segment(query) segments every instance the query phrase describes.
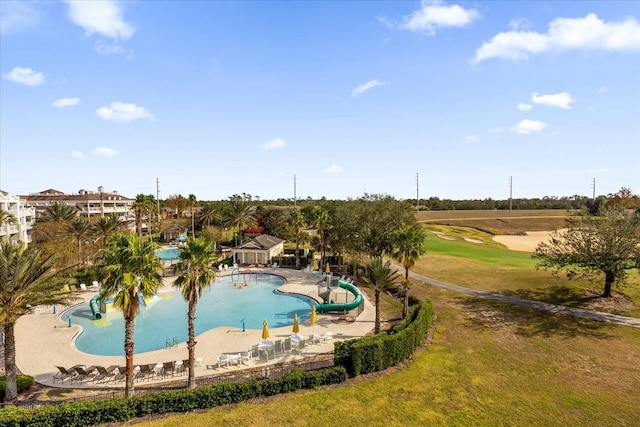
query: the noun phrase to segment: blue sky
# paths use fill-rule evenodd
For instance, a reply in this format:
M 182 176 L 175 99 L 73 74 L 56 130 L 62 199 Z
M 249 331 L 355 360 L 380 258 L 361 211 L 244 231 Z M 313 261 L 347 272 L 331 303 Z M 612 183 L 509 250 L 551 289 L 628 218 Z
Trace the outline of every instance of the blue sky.
M 640 194 L 640 1 L 611 1 L 347 1 L 230 2 L 204 1 L 0 1 L 0 188 L 11 193 L 26 194 L 52 188 L 70 193 L 102 187 L 130 197 L 156 193 L 156 177 L 160 182 L 160 196 L 195 194 L 199 200 L 219 200 L 244 192 L 263 199 L 292 198 L 295 177 L 298 197 L 344 199 L 370 193 L 415 199 L 418 173 L 420 198 L 508 199 L 510 176 L 515 197 L 591 195 L 594 178 L 597 194 L 613 193 L 625 186 Z

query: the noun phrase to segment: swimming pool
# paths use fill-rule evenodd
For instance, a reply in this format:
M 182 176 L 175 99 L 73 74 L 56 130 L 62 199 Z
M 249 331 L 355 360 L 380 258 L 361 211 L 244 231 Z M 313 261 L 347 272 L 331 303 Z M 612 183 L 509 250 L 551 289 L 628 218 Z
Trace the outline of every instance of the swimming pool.
M 196 335 L 217 327 L 231 327 L 241 329 L 243 318 L 247 329 L 261 329 L 263 320 L 267 320 L 270 328 L 293 325 L 293 315 L 297 313 L 300 321 L 309 320 L 312 300 L 304 297 L 279 293 L 275 290 L 284 283 L 285 279 L 280 276 L 262 273 L 254 274 L 250 277 L 246 275 L 248 286 L 234 287 L 231 276 L 217 278 L 210 288 L 204 291 L 197 306 L 195 326 Z M 178 290 L 161 293 L 151 299 L 141 310 L 135 321 L 135 354 L 165 348 L 166 341 L 174 338 L 181 343 L 187 341 L 187 311 L 188 305 Z M 75 345 L 78 350 L 86 353 L 111 356 L 124 355 L 124 320 L 121 312 L 109 308 L 101 320 L 94 320 L 88 302 L 79 305 L 65 312 L 60 318 L 67 323 L 70 316 L 72 324 L 79 324 L 84 330 L 76 339 Z
M 180 255 L 180 249 L 178 248 L 166 248 L 160 250 L 156 252 L 156 256 L 163 260 L 167 261 L 171 260 L 175 260 L 179 259 Z

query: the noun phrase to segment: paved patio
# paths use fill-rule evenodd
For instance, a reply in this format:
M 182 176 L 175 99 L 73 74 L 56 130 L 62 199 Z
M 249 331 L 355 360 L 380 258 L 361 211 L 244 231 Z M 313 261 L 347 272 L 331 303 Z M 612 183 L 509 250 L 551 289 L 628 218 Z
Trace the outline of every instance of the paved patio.
M 21 372 L 35 377 L 38 383 L 58 387 L 81 388 L 124 388 L 124 382 L 95 383 L 59 382 L 53 383 L 53 376 L 57 371 L 56 366 L 70 367 L 79 364 L 88 366 L 95 365 L 108 366 L 125 364 L 125 356 L 99 356 L 80 352 L 73 346 L 73 338 L 81 331 L 78 325 L 69 326 L 58 317 L 65 308 L 58 307 L 54 315 L 52 307 L 44 307 L 33 314 L 21 317 L 16 324 L 16 363 Z M 333 332 L 333 339 L 308 348 L 302 354 L 286 352 L 267 362 L 264 358 L 246 361 L 242 364 L 218 368 L 218 354 L 244 352 L 261 340 L 261 329 L 243 331 L 237 327 L 223 327 L 214 329 L 197 336 L 196 357 L 203 360 L 195 369 L 196 378 L 295 360 L 302 360 L 307 357 L 332 352 L 335 340 L 344 340 L 366 335 L 374 328 L 375 309 L 365 297 L 364 309 L 354 321 L 339 314 L 318 313 L 318 322 L 312 326 L 309 321 L 300 323 L 300 334 L 306 337 L 313 332 L 317 334 Z M 264 268 L 257 270 L 282 276 L 288 281 L 278 289 L 283 292 L 304 295 L 317 295 L 317 282 L 323 279 L 321 274 L 280 268 Z M 135 365 L 169 362 L 189 358 L 185 342 L 175 347 L 137 354 L 133 358 Z M 270 328 L 270 340 L 283 340 L 292 334 L 292 327 Z M 163 279 L 163 290 L 171 289 L 174 277 Z M 79 295 L 85 304 L 96 292 L 84 292 Z M 169 376 L 164 379 L 151 380 L 151 384 L 166 381 L 175 381 L 176 377 Z M 123 343 L 115 344 L 121 347 Z

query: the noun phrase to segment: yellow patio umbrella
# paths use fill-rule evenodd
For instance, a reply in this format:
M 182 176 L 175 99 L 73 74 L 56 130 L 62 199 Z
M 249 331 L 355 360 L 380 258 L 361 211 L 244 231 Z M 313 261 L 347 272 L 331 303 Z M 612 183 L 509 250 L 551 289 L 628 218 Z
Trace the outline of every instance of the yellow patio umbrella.
M 326 273 L 330 273 L 331 272 L 329 262 L 328 264 L 327 262 L 326 267 L 325 269 Z
M 312 306 L 311 313 L 310 321 L 312 325 L 313 331 L 315 334 L 314 330 L 315 328 L 314 326 L 317 321 L 316 305 Z
M 319 270 L 318 262 L 315 258 L 313 262 L 312 270 L 315 271 Z
M 297 312 L 295 315 L 294 313 L 293 328 L 292 330 L 294 334 L 300 333 L 299 332 L 299 324 Z
M 264 340 L 268 339 L 270 335 L 269 334 L 268 323 L 266 319 L 263 322 L 262 339 Z

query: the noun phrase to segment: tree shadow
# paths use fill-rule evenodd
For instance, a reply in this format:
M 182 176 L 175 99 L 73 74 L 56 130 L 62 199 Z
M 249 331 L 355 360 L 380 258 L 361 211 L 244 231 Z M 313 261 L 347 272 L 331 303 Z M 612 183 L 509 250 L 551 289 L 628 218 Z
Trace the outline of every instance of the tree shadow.
M 584 336 L 601 339 L 608 339 L 614 336 L 606 331 L 610 326 L 606 323 L 566 314 L 557 313 L 474 297 L 460 297 L 459 301 L 467 315 L 467 322 L 474 328 L 478 330 L 505 328 L 511 328 L 515 334 L 524 337 L 532 337 L 536 336 L 570 338 Z
M 592 292 L 588 293 L 581 289 L 559 285 L 538 289 L 525 289 L 507 290 L 500 292 L 501 294 L 528 300 L 539 301 L 545 302 L 558 305 L 562 305 L 581 308 L 594 301 L 600 298 L 600 295 Z

